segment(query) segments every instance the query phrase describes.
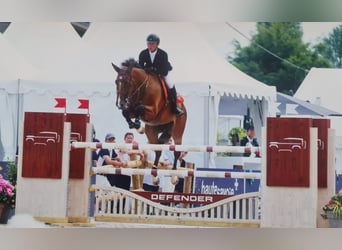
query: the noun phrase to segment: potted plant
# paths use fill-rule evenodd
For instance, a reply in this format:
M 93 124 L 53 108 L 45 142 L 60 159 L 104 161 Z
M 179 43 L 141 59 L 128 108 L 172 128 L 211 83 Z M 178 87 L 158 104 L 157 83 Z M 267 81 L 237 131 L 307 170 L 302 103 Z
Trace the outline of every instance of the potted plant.
M 342 188 L 336 195 L 332 196 L 329 202 L 323 208 L 323 209 L 325 213 L 325 218 L 329 220 L 331 227 L 342 227 Z
M 247 135 L 247 133 L 245 129 L 240 127 L 234 127 L 229 131 L 228 138 L 232 145 L 235 146 L 239 146 L 240 144 L 240 140 Z
M 6 167 L 7 171 L 2 175 L 0 173 L 0 224 L 6 224 L 10 216 L 10 212 L 15 208 L 16 196 L 16 192 L 17 172 L 17 168 L 15 163 L 14 161 L 12 162 L 7 162 Z M 0 165 L 0 170 L 2 170 L 2 168 Z

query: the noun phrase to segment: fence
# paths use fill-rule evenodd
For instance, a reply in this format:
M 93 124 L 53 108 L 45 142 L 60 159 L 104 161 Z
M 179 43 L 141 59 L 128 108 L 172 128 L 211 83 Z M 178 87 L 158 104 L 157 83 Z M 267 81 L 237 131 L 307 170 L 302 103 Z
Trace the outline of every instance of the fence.
M 152 201 L 133 192 L 114 187 L 104 187 L 94 185 L 96 201 L 94 217 L 96 221 L 109 221 L 124 222 L 147 223 L 153 223 L 206 226 L 221 227 L 259 227 L 260 221 L 260 201 L 259 192 L 249 193 L 228 197 L 213 203 L 196 207 L 183 208 L 173 204 L 166 205 Z

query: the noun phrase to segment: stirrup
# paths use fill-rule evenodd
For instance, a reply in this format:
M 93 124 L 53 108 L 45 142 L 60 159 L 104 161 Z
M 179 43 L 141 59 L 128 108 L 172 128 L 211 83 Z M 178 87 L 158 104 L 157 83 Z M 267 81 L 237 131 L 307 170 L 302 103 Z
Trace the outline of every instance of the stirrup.
M 184 111 L 177 107 L 176 107 L 174 111 L 174 112 L 176 115 L 177 116 L 182 116 L 184 113 Z

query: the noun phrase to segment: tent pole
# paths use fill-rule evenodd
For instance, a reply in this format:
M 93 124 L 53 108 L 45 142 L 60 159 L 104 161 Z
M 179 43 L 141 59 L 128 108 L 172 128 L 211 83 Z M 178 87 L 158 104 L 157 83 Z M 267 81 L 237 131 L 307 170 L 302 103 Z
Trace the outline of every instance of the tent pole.
M 18 79 L 17 82 L 17 115 L 16 120 L 17 118 L 16 123 L 16 150 L 15 155 L 16 153 L 15 157 L 17 157 L 19 153 L 19 147 L 18 149 L 19 141 L 19 117 L 20 107 L 19 109 L 20 105 L 20 79 Z

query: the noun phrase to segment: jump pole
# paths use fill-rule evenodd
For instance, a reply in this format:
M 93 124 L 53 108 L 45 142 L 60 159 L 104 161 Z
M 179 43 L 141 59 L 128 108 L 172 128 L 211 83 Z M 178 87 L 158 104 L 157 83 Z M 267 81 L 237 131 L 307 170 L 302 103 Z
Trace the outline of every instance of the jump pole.
M 220 152 L 241 153 L 253 153 L 260 152 L 260 147 L 233 146 L 210 146 L 206 145 L 202 146 L 184 145 L 178 145 L 156 144 L 136 144 L 114 143 L 107 143 L 85 142 L 73 142 L 71 145 L 71 149 L 84 148 L 98 149 L 99 148 L 114 149 L 137 150 L 147 150 L 164 151 L 162 150 L 169 151 L 175 151 L 198 152 Z
M 166 169 L 148 169 L 126 168 L 115 168 L 110 166 L 97 167 L 92 169 L 93 173 L 100 174 L 112 174 L 135 175 L 147 175 L 170 176 L 177 176 L 182 178 L 187 177 L 195 177 L 193 176 L 199 177 L 222 178 L 236 178 L 257 179 L 261 179 L 261 173 L 253 172 L 240 172 L 218 171 L 203 171 L 187 169 L 188 170 L 184 170 L 176 169 L 178 170 Z

